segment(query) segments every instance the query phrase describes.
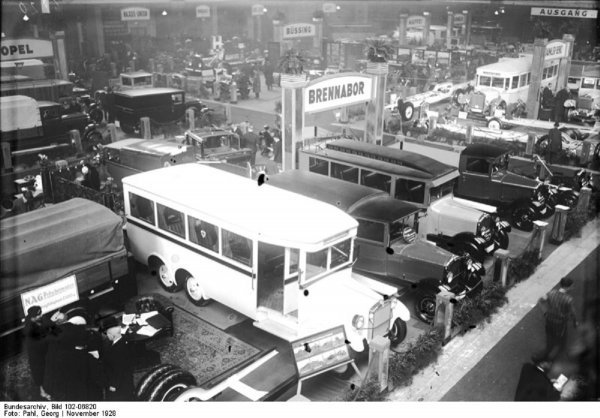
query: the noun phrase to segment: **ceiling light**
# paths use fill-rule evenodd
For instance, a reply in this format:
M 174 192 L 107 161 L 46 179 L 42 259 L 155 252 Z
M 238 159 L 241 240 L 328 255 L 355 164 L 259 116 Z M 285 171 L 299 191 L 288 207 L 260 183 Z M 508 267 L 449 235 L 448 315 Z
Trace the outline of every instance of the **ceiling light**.
M 165 16 L 169 13 L 165 10 L 162 11 L 162 16 Z
M 497 10 L 495 10 L 494 13 L 494 15 L 498 15 L 499 14 Z
M 29 22 L 29 18 L 27 14 L 26 13 L 23 17 L 23 20 L 27 22 L 28 20 Z
M 267 13 L 268 9 L 267 8 L 263 8 L 263 13 Z
M 337 11 L 341 10 L 341 6 L 337 5 L 336 8 L 336 10 L 339 10 Z

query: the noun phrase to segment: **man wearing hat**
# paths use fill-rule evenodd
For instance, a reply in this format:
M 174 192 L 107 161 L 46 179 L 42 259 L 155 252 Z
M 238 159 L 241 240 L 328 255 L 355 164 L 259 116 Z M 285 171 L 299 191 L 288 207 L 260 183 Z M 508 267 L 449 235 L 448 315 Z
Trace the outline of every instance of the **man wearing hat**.
M 559 124 L 558 122 L 554 122 L 554 127 L 550 130 L 548 136 L 547 157 L 547 162 L 550 164 L 558 163 L 559 158 L 562 151 L 562 134 L 558 128 Z
M 131 347 L 122 337 L 120 320 L 114 317 L 109 317 L 101 324 L 101 328 L 107 336 L 108 342 L 104 347 L 102 354 L 102 360 L 107 383 L 105 394 L 106 401 L 132 401 L 134 389 L 133 376 L 133 356 Z

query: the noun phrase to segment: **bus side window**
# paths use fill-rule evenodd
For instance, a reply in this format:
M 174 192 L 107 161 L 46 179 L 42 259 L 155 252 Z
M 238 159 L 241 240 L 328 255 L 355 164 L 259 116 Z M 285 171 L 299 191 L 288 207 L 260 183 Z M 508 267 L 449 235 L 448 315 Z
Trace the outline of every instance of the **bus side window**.
M 513 76 L 512 79 L 511 89 L 517 89 L 519 85 L 519 76 Z
M 248 266 L 252 267 L 252 240 L 227 230 L 223 229 L 222 232 L 222 254 L 227 257 Z
M 328 176 L 329 175 L 328 164 L 329 164 L 327 160 L 317 159 L 319 158 L 310 157 L 309 160 L 309 171 L 312 172 Z
M 361 184 L 367 186 L 375 188 L 389 193 L 391 184 L 391 177 L 383 174 L 372 172 L 365 170 L 361 170 Z
M 158 224 L 159 228 L 172 233 L 176 235 L 181 237 L 185 237 L 184 221 L 184 217 L 183 213 L 176 210 L 172 208 L 165 206 L 161 204 L 157 204 L 158 218 Z
M 214 225 L 188 215 L 188 232 L 190 241 L 203 247 L 218 253 L 218 228 Z
M 396 179 L 395 199 L 404 200 L 412 202 L 420 203 L 424 203 L 424 197 L 425 187 L 424 183 L 416 181 L 404 179 Z
M 521 74 L 520 77 L 519 83 L 519 87 L 523 87 L 527 85 L 527 74 Z
M 357 184 L 358 182 L 358 168 L 332 162 L 331 165 L 331 177 L 340 179 L 351 182 Z
M 143 220 L 153 225 L 155 224 L 154 211 L 154 203 L 150 200 L 137 195 L 133 193 L 129 193 L 130 211 L 132 216 L 139 219 Z

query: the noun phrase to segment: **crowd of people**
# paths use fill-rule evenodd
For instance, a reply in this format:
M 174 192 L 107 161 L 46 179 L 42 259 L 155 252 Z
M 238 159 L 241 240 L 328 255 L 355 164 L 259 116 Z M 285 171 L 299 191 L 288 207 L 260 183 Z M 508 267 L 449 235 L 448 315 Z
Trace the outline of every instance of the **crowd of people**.
M 82 315 L 67 318 L 64 313 L 57 312 L 50 319 L 42 315 L 42 309 L 38 306 L 31 306 L 28 310 L 24 330 L 26 352 L 32 380 L 37 392 L 34 396 L 43 400 L 62 401 L 133 401 L 134 384 L 131 346 L 121 336 L 121 326 L 117 318 L 110 317 L 97 327 L 92 327 Z

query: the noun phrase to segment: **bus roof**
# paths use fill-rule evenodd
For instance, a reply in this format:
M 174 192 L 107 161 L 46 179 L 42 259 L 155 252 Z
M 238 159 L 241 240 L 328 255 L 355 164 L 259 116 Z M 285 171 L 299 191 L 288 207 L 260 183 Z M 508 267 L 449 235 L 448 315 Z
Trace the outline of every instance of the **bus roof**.
M 187 147 L 178 143 L 161 140 L 147 140 L 135 138 L 131 138 L 114 142 L 105 146 L 110 149 L 127 150 L 135 151 L 159 156 L 168 155 L 175 155 L 186 151 Z
M 35 80 L 27 79 L 29 80 L 20 81 L 18 80 L 10 82 L 10 81 L 3 82 L 1 85 L 2 90 L 8 90 L 12 89 L 17 86 L 22 89 L 29 87 L 46 87 L 68 85 L 74 85 L 70 82 L 65 80 L 55 79 L 39 80 Z
M 501 77 L 510 75 L 514 75 L 526 73 L 531 70 L 532 60 L 532 56 L 529 55 L 524 57 L 504 60 L 499 62 L 481 66 L 477 68 L 477 74 L 482 75 L 496 75 L 490 73 L 498 73 Z
M 291 170 L 269 177 L 269 184 L 325 202 L 335 206 L 354 216 L 359 216 L 370 219 L 375 219 L 387 222 L 391 222 L 420 210 L 418 206 L 391 198 L 387 193 L 376 189 L 313 173 L 296 170 Z
M 127 90 L 119 91 L 113 94 L 117 95 L 132 97 L 136 97 L 152 95 L 159 94 L 168 94 L 183 93 L 184 91 L 179 89 L 159 87 L 155 87 L 151 88 L 143 88 Z
M 429 178 L 433 178 L 442 176 L 456 170 L 456 168 L 424 155 L 413 152 L 385 147 L 378 145 L 347 139 L 341 139 L 327 143 L 327 148 L 334 149 L 338 147 L 350 150 L 356 152 L 368 153 L 374 155 L 378 160 L 387 161 L 393 161 L 393 165 L 400 165 L 429 174 Z
M 265 184 L 258 186 L 256 181 L 205 165 L 192 163 L 172 166 L 129 176 L 123 179 L 124 187 L 134 187 L 145 192 L 202 214 L 208 215 L 206 221 L 223 221 L 225 229 L 229 225 L 233 226 L 241 233 L 268 243 L 313 251 L 322 248 L 323 244 L 332 241 L 351 230 L 354 237 L 358 223 L 351 217 L 340 210 L 325 203 Z

